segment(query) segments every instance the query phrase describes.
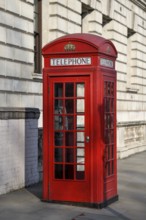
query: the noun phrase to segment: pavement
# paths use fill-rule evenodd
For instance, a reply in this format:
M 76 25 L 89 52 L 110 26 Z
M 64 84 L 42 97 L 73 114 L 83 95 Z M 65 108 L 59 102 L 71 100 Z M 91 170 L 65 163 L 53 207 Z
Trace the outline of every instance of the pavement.
M 146 150 L 145 152 L 139 153 L 125 159 L 118 160 L 118 188 L 119 200 L 113 203 L 107 207 L 102 209 L 79 207 L 68 205 L 48 203 L 41 202 L 41 198 L 42 184 L 40 183 L 27 188 L 22 189 L 0 196 L 0 220 L 11 220 L 9 219 L 18 220 L 146 220 Z

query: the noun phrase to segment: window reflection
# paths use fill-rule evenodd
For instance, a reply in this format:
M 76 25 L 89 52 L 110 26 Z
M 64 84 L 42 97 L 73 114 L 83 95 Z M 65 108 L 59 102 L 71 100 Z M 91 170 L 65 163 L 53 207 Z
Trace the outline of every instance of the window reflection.
M 84 129 L 85 125 L 85 116 L 83 115 L 77 115 L 77 129 L 79 130 L 80 129 Z
M 68 130 L 73 130 L 74 128 L 74 116 L 67 116 L 65 119 L 65 129 Z
M 85 147 L 85 143 L 83 142 L 77 142 L 77 147 Z
M 60 115 L 56 115 L 54 118 L 54 124 L 55 130 L 62 130 L 63 128 L 63 117 Z
M 84 164 L 85 162 L 85 158 L 83 157 L 77 157 L 77 163 Z
M 55 112 L 53 113 L 59 114 L 63 113 L 63 100 L 59 99 L 56 99 L 54 103 L 54 110 Z
M 76 87 L 77 91 L 77 97 L 84 97 L 84 87 L 85 87 L 84 83 L 77 83 Z
M 77 132 L 77 142 L 84 142 L 84 132 Z
M 77 165 L 77 171 L 85 171 L 85 166 L 83 165 Z
M 80 149 L 81 148 L 77 148 L 77 156 L 84 156 L 85 150 L 84 152 L 84 148 Z
M 84 113 L 85 109 L 84 104 L 84 99 L 77 99 L 77 104 L 76 109 L 77 113 Z

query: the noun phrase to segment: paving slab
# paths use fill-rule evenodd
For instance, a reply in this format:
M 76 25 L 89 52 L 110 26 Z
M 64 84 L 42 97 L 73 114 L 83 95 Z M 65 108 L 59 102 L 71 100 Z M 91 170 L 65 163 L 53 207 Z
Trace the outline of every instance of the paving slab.
M 146 151 L 118 161 L 118 188 L 119 200 L 105 208 L 101 209 L 89 208 L 67 205 L 50 203 L 45 203 L 41 201 L 42 189 L 42 184 L 40 183 L 27 188 L 22 189 L 0 196 L 0 220 L 8 220 L 12 219 L 17 220 L 96 220 L 146 220 L 146 161 Z

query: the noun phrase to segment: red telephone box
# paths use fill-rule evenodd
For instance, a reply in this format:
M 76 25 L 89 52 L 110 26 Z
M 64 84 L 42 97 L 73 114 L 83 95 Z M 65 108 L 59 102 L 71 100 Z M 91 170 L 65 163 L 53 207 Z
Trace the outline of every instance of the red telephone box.
M 42 50 L 44 58 L 43 83 L 43 112 L 44 134 L 43 139 L 44 143 L 43 150 L 43 199 L 46 201 L 52 201 L 73 202 L 101 208 L 118 199 L 117 190 L 117 171 L 116 148 L 116 80 L 115 61 L 117 56 L 117 52 L 114 46 L 110 41 L 98 36 L 90 34 L 72 34 L 60 38 L 46 45 Z

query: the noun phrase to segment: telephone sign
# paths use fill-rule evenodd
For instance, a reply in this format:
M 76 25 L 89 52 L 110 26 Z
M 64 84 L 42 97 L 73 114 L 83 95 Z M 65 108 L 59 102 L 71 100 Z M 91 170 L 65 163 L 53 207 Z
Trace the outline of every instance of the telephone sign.
M 50 59 L 50 66 L 64 66 L 79 65 L 91 65 L 91 57 L 78 57 L 74 58 L 54 58 Z
M 71 34 L 60 38 L 46 45 L 42 50 L 44 58 L 43 83 L 43 178 L 43 200 L 48 201 L 61 202 L 78 203 L 84 205 L 101 208 L 118 199 L 117 190 L 117 171 L 116 148 L 116 79 L 115 62 L 117 55 L 116 50 L 112 42 L 96 35 L 88 34 Z
M 100 61 L 100 65 L 103 66 L 113 68 L 114 66 L 114 64 L 112 60 L 101 58 Z

